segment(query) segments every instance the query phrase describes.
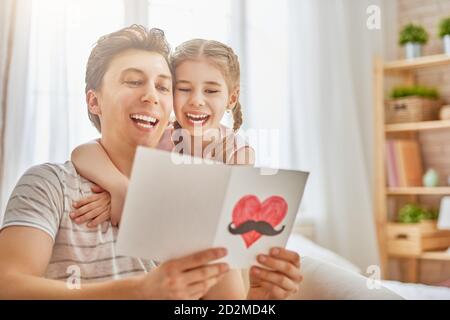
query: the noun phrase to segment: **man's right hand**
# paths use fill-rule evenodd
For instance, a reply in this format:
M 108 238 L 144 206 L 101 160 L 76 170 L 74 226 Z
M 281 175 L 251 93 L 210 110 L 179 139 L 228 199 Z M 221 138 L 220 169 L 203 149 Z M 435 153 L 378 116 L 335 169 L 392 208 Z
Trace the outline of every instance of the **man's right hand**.
M 184 299 L 198 299 L 202 297 L 216 284 L 217 284 L 228 271 L 230 267 L 225 263 L 209 263 L 226 256 L 227 252 L 225 248 L 213 248 L 184 257 L 168 261 L 159 266 L 140 278 L 138 284 L 138 295 L 145 299 L 175 299 L 179 300 Z

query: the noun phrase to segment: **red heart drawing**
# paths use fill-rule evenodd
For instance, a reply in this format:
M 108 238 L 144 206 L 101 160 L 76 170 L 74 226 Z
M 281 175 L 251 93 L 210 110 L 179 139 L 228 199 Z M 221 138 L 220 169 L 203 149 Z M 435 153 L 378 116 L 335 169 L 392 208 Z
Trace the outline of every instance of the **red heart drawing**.
M 249 220 L 260 221 L 264 221 L 268 223 L 273 227 L 276 227 L 284 218 L 287 212 L 288 206 L 284 198 L 277 196 L 272 196 L 268 198 L 261 204 L 260 200 L 254 195 L 246 195 L 237 202 L 232 213 L 232 222 L 236 228 L 241 224 Z M 260 238 L 261 234 L 253 230 L 241 235 L 243 238 L 247 248 L 248 248 Z

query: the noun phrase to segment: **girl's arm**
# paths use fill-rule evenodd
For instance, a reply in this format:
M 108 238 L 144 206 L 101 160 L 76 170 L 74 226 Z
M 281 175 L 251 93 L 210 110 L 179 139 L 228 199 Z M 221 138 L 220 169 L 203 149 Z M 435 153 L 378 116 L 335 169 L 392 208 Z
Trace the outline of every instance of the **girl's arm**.
M 72 152 L 71 159 L 78 173 L 87 179 L 97 184 L 106 190 L 111 194 L 111 221 L 113 225 L 117 225 L 120 219 L 124 201 L 128 185 L 128 178 L 123 175 L 114 165 L 109 158 L 107 154 L 99 142 L 96 140 L 76 147 Z
M 244 282 L 242 276 L 241 270 L 239 269 L 229 270 L 222 280 L 210 289 L 207 294 L 202 297 L 203 300 L 241 300 L 246 299 L 246 295 Z

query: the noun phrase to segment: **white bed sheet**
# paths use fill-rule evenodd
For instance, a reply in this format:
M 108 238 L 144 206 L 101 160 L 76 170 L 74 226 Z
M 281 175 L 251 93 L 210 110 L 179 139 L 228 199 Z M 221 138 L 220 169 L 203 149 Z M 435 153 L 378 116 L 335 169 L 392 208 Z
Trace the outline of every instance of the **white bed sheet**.
M 408 283 L 404 283 L 396 281 L 387 281 L 382 281 L 382 285 L 406 299 L 409 300 L 450 300 L 450 288 L 439 286 L 433 286 L 421 284 Z

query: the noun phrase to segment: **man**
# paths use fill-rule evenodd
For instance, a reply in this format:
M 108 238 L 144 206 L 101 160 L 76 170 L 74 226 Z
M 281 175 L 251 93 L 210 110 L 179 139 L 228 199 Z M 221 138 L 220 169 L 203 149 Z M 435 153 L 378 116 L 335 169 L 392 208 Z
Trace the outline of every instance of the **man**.
M 227 264 L 213 262 L 227 254 L 225 248 L 215 248 L 166 262 L 157 267 L 153 262 L 116 255 L 114 250 L 117 228 L 106 222 L 94 229 L 74 223 L 69 216 L 73 202 L 87 196 L 97 189 L 90 182 L 78 175 L 72 163 L 69 161 L 63 164 L 45 164 L 33 167 L 22 176 L 9 199 L 0 236 L 0 298 L 78 299 L 116 299 L 120 298 L 153 299 L 197 299 L 202 298 L 225 299 L 241 299 L 247 297 L 238 270 L 230 271 Z M 100 141 L 115 166 L 128 177 L 130 173 L 136 147 L 140 145 L 156 147 L 167 125 L 172 106 L 172 78 L 168 62 L 169 46 L 161 30 L 155 29 L 148 31 L 143 27 L 135 25 L 100 38 L 90 55 L 86 73 L 86 98 L 90 119 L 101 133 Z M 260 271 L 258 276 L 254 275 L 247 298 L 285 298 L 294 293 L 301 279 L 298 254 L 278 249 L 278 259 L 268 258 L 276 271 Z M 286 269 L 277 273 L 277 268 Z

